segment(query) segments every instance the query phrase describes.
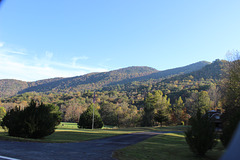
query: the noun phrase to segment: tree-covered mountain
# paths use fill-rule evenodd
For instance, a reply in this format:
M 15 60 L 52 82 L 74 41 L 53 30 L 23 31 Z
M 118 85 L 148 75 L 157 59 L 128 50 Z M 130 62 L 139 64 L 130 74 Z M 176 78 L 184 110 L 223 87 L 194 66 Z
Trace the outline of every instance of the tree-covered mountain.
M 207 90 L 214 84 L 218 84 L 219 80 L 224 77 L 222 77 L 227 64 L 227 61 L 221 60 L 215 60 L 215 61 L 207 65 L 206 65 L 200 69 L 189 73 L 183 74 L 177 74 L 161 80 L 157 81 L 150 79 L 143 81 L 135 81 L 131 83 L 126 83 L 124 84 L 107 86 L 102 88 L 101 91 L 122 91 L 131 94 L 135 92 L 138 93 L 151 92 L 155 90 L 160 90 L 166 95 L 173 101 L 180 96 L 182 96 L 183 100 L 190 95 L 192 91 L 200 91 Z
M 72 92 L 76 92 L 86 90 L 100 89 L 104 87 L 113 85 L 130 83 L 136 81 L 147 81 L 151 79 L 154 79 L 158 81 L 162 80 L 162 79 L 176 75 L 189 73 L 190 72 L 199 70 L 210 63 L 208 62 L 202 61 L 193 64 L 182 67 L 161 71 L 155 69 L 150 67 L 140 66 L 136 66 L 124 68 L 107 72 L 96 73 L 92 73 L 80 76 L 73 77 L 67 78 L 56 78 L 41 80 L 33 82 L 27 82 L 15 80 L 0 80 L 1 87 L 0 88 L 1 93 L 1 97 L 7 97 L 28 92 L 67 92 L 71 91 Z
M 155 72 L 151 74 L 144 76 L 133 78 L 130 80 L 126 80 L 110 83 L 109 85 L 123 84 L 136 81 L 146 81 L 151 79 L 155 80 L 159 80 L 168 78 L 174 76 L 182 74 L 185 74 L 202 69 L 205 66 L 209 64 L 210 64 L 210 62 L 204 61 L 199 61 L 201 62 L 194 63 L 183 67 L 179 67 L 177 68 L 171 69 Z
M 57 81 L 64 78 L 53 78 L 49 79 L 46 79 L 33 82 L 27 82 L 19 80 L 11 79 L 4 79 L 0 80 L 0 97 L 7 97 L 15 95 L 24 90 L 30 87 L 38 86 L 41 85 L 52 82 Z
M 187 74 L 180 75 L 169 78 L 164 80 L 163 82 L 167 82 L 179 80 L 189 79 L 189 78 L 194 80 L 198 80 L 203 78 L 204 79 L 212 79 L 217 80 L 221 79 L 223 75 L 223 71 L 227 64 L 227 61 L 223 60 L 220 60 L 218 59 L 216 60 L 210 64 L 205 66 L 200 70 L 198 70 L 191 72 Z
M 8 97 L 16 94 L 20 91 L 25 89 L 28 88 L 28 83 L 23 81 L 11 79 L 3 79 L 1 80 L 0 81 L 0 97 Z
M 56 78 L 41 80 L 33 82 L 27 82 L 16 80 L 8 79 L 0 80 L 1 87 L 0 85 L 1 98 L 2 97 L 7 97 L 12 96 L 17 94 L 21 94 L 27 92 L 57 92 L 78 91 L 85 90 L 98 89 L 110 83 L 120 81 L 126 79 L 131 79 L 137 77 L 143 76 L 159 71 L 155 69 L 150 67 L 126 67 L 128 68 L 124 68 L 108 72 L 96 73 L 92 73 L 80 76 L 73 77 L 67 78 Z
M 47 92 L 51 91 L 56 92 L 80 91 L 85 90 L 89 90 L 98 89 L 110 83 L 133 78 L 147 75 L 152 73 L 157 72 L 157 70 L 149 67 L 127 67 L 129 68 L 125 68 L 112 71 L 108 72 L 96 73 L 85 74 L 87 75 L 73 77 L 60 79 L 56 81 L 48 82 L 50 83 L 45 83 L 27 88 L 19 92 L 19 94 L 27 92 L 33 92 L 31 91 L 40 92 Z

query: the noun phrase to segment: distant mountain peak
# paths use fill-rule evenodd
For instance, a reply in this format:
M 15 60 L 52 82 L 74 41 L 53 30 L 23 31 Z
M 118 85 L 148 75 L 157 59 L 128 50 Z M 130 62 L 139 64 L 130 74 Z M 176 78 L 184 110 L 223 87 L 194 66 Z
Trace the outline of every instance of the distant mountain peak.
M 132 66 L 128 67 L 122 68 L 115 70 L 112 71 L 119 71 L 134 72 L 157 72 L 158 70 L 154 68 L 146 66 Z

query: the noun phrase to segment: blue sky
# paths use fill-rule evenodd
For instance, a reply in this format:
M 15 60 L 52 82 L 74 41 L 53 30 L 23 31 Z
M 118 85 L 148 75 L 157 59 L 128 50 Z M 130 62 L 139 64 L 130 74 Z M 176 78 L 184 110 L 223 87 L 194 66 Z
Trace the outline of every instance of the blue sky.
M 92 72 L 100 72 L 112 70 L 130 66 L 147 66 L 155 68 L 159 70 L 163 70 L 186 65 L 203 60 L 212 62 L 216 59 L 225 59 L 225 56 L 228 51 L 239 50 L 240 34 L 240 1 L 236 0 L 170 0 L 86 0 L 73 0 L 69 1 L 65 0 L 43 0 L 39 1 L 27 0 L 5 0 L 0 7 L 0 79 L 15 79 L 31 81 L 48 78 L 76 76 Z

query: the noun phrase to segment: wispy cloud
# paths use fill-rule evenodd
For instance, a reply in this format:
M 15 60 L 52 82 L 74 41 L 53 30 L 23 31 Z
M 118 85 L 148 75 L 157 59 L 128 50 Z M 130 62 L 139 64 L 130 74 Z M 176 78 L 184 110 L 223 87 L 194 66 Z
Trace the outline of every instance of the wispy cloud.
M 80 60 L 87 60 L 89 58 L 85 56 L 80 56 L 82 57 L 73 57 L 72 60 L 72 66 L 75 66 L 73 67 L 77 66 L 77 61 Z
M 0 47 L 3 47 L 4 46 L 4 42 L 0 42 Z
M 18 51 L 14 51 L 8 50 L 6 52 L 15 54 L 24 55 L 28 55 L 26 53 Z
M 79 57 L 74 57 L 71 59 L 76 60 L 86 60 L 90 58 L 86 56 L 81 56 Z
M 4 44 L 6 43 L 0 41 L 0 49 L 1 53 L 10 54 L 25 55 L 27 55 L 25 51 L 25 49 L 19 49 L 6 47 L 8 46 Z
M 0 79 L 17 79 L 27 81 L 33 81 L 43 79 L 58 77 L 68 77 L 81 75 L 86 74 L 90 72 L 101 72 L 108 71 L 104 68 L 84 66 L 77 62 L 81 60 L 87 60 L 89 57 L 84 56 L 69 58 L 69 61 L 64 62 L 54 61 L 54 53 L 46 51 L 43 56 L 37 55 L 33 56 L 30 54 L 22 52 L 7 50 L 2 47 L 0 50 L 0 71 L 1 69 Z

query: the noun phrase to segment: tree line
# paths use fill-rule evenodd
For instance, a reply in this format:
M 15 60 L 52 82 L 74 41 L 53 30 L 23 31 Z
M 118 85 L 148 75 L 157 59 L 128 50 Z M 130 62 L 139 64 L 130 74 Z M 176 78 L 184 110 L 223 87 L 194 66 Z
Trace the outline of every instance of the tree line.
M 214 95 L 215 99 L 221 99 L 222 107 L 225 110 L 221 116 L 222 126 L 222 132 L 218 133 L 215 129 L 215 124 L 212 119 L 211 114 L 206 114 L 202 113 L 201 109 L 197 110 L 196 114 L 192 115 L 190 119 L 190 123 L 191 125 L 185 133 L 186 142 L 187 142 L 189 146 L 191 151 L 197 155 L 203 157 L 207 151 L 215 147 L 218 142 L 217 139 L 220 139 L 224 147 L 227 147 L 230 143 L 234 143 L 232 138 L 239 124 L 240 120 L 240 60 L 239 53 L 237 52 L 232 55 L 230 60 L 227 65 L 227 67 L 224 73 L 224 77 L 221 82 L 221 86 L 222 90 L 221 89 L 222 96 L 219 98 L 215 92 L 210 93 Z M 230 151 L 233 154 L 237 154 Z M 205 108 L 207 112 L 208 109 Z
M 104 124 L 121 127 L 149 126 L 161 124 L 188 124 L 188 118 L 196 112 L 197 108 L 212 109 L 221 108 L 219 85 L 208 80 L 193 81 L 185 80 L 184 81 L 165 84 L 146 84 L 136 85 L 137 82 L 133 83 L 131 91 L 123 91 L 119 90 L 105 91 L 100 90 L 95 92 L 96 96 L 95 105 L 96 110 L 98 110 L 103 120 Z M 59 108 L 62 113 L 62 120 L 69 122 L 78 122 L 81 114 L 93 103 L 94 91 L 86 90 L 82 92 L 56 93 L 42 93 L 30 92 L 2 100 L 0 105 L 4 107 L 7 111 L 17 106 L 26 107 L 32 99 L 38 102 L 42 102 L 48 104 L 53 104 L 59 107 Z M 158 120 L 157 115 L 163 115 L 163 120 Z

